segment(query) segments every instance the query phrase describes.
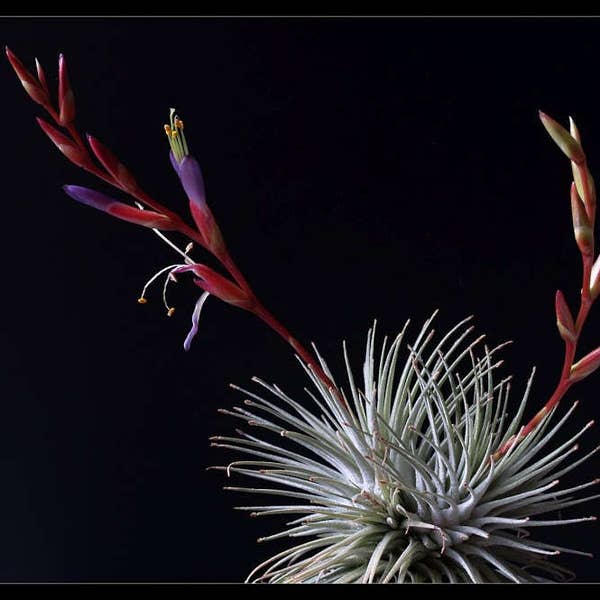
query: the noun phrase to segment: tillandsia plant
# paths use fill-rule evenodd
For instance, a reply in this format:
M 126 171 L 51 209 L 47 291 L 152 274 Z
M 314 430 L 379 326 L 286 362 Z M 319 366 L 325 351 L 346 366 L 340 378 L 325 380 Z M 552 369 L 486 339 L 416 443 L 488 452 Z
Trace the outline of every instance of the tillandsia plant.
M 582 257 L 581 303 L 575 316 L 559 290 L 555 299 L 558 332 L 564 341 L 564 362 L 555 391 L 528 423 L 523 420 L 532 384 L 533 372 L 514 415 L 508 415 L 510 378 L 498 376 L 500 348 L 488 348 L 466 318 L 445 334 L 436 337 L 429 319 L 414 339 L 407 336 L 407 324 L 395 339 L 378 344 L 374 328 L 368 333 L 362 382 L 353 374 L 345 345 L 346 383 L 342 386 L 317 351 L 306 348 L 260 301 L 228 252 L 225 240 L 206 199 L 202 172 L 188 145 L 183 122 L 172 108 L 165 129 L 170 148 L 170 160 L 188 199 L 193 225 L 152 197 L 107 146 L 91 135 L 84 139 L 75 123 L 75 103 L 63 55 L 59 57 L 57 101 L 53 98 L 40 63 L 34 76 L 8 48 L 7 57 L 29 96 L 46 110 L 52 122 L 38 118 L 38 124 L 68 160 L 130 198 L 121 202 L 88 187 L 67 184 L 63 190 L 74 199 L 123 220 L 149 228 L 178 254 L 181 260 L 158 271 L 145 285 L 138 302 L 145 303 L 148 286 L 163 277 L 163 301 L 169 316 L 174 312 L 167 299 L 168 286 L 187 272 L 200 290 L 184 345 L 186 351 L 198 332 L 201 310 L 211 296 L 256 315 L 287 342 L 297 356 L 312 386 L 304 402 L 289 397 L 281 388 L 256 379 L 257 389 L 244 391 L 243 406 L 220 411 L 239 419 L 256 433 L 238 430 L 235 436 L 213 436 L 211 445 L 235 451 L 237 458 L 219 470 L 260 480 L 259 487 L 232 487 L 228 489 L 269 497 L 262 504 L 237 507 L 255 516 L 286 515 L 290 519 L 285 529 L 260 540 L 288 539 L 288 547 L 260 565 L 247 577 L 250 582 L 519 582 L 563 580 L 571 575 L 553 558 L 563 552 L 586 554 L 536 539 L 535 528 L 584 523 L 596 518 L 565 511 L 599 496 L 588 492 L 600 479 L 570 487 L 561 487 L 558 480 L 594 455 L 598 449 L 579 456 L 577 441 L 593 423 L 584 424 L 569 440 L 560 438 L 562 427 L 575 410 L 575 403 L 562 415 L 556 414 L 561 400 L 572 385 L 585 378 L 600 366 L 600 348 L 577 360 L 578 343 L 590 309 L 600 293 L 600 259 L 595 259 L 596 192 L 574 121 L 568 130 L 541 112 L 543 125 L 572 165 L 571 206 L 575 240 Z M 191 257 L 194 243 L 220 264 L 220 272 Z M 164 232 L 176 232 L 186 237 L 187 245 L 181 248 Z

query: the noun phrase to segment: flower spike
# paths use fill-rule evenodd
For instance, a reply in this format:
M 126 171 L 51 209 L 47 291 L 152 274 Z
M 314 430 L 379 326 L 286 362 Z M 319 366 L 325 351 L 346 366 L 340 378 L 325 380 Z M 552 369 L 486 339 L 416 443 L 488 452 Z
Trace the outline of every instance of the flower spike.
M 563 397 L 573 384 L 585 378 L 600 366 L 600 348 L 593 351 L 577 362 L 575 360 L 578 345 L 583 327 L 588 317 L 591 308 L 600 291 L 598 260 L 594 261 L 594 231 L 596 211 L 596 198 L 594 182 L 588 169 L 579 131 L 571 117 L 569 132 L 554 120 L 540 111 L 539 115 L 543 125 L 553 139 L 570 160 L 574 179 L 571 189 L 571 204 L 574 234 L 582 259 L 583 266 L 580 307 L 574 320 L 560 291 L 556 296 L 556 309 L 558 329 L 565 343 L 563 366 L 558 384 L 549 399 L 533 418 L 516 434 L 507 441 L 492 455 L 492 459 L 498 460 L 519 442 L 524 441 L 535 429 L 544 417 L 557 407 Z
M 38 124 L 68 159 L 99 179 L 127 193 L 135 201 L 137 208 L 117 201 L 99 192 L 78 186 L 66 186 L 65 191 L 76 200 L 126 221 L 152 228 L 155 234 L 184 258 L 183 268 L 194 264 L 195 284 L 226 302 L 251 312 L 285 340 L 326 387 L 332 391 L 343 410 L 349 410 L 345 399 L 320 365 L 318 358 L 300 343 L 258 299 L 228 252 L 219 228 L 206 202 L 203 176 L 197 161 L 190 155 L 182 121 L 172 110 L 165 130 L 169 137 L 171 162 L 180 179 L 188 196 L 190 209 L 197 228 L 190 227 L 180 216 L 157 201 L 140 186 L 132 175 L 108 148 L 92 136 L 88 136 L 90 153 L 75 122 L 74 98 L 67 73 L 65 58 L 61 56 L 59 60 L 59 106 L 52 105 L 44 71 L 36 59 L 36 67 L 39 81 L 26 69 L 18 58 L 7 48 L 6 54 L 19 79 L 31 97 L 48 111 L 55 125 L 39 119 Z M 184 251 L 164 235 L 161 230 L 174 230 L 210 252 L 227 272 L 231 279 L 218 274 L 204 265 L 197 265 L 188 255 L 192 245 L 188 243 Z M 173 308 L 167 305 L 165 296 L 166 286 L 173 276 L 176 269 L 172 269 L 162 290 L 168 316 L 173 314 Z M 98 160 L 102 168 L 93 162 L 92 153 Z M 138 301 L 143 304 L 146 300 L 143 294 Z M 193 326 L 199 315 L 199 308 L 193 320 Z M 55 126 L 63 126 L 66 131 L 59 131 Z

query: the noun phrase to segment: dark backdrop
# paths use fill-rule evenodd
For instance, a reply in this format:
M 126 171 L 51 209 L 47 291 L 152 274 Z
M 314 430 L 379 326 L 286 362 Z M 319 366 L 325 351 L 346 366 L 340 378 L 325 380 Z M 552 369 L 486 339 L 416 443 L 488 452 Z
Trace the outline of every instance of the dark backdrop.
M 471 313 L 492 343 L 515 339 L 505 355 L 517 399 L 532 365 L 539 367 L 530 414 L 543 403 L 557 381 L 563 346 L 554 329 L 553 296 L 559 286 L 574 305 L 580 281 L 578 254 L 571 238 L 568 165 L 536 120 L 539 107 L 563 121 L 572 113 L 581 127 L 593 171 L 600 161 L 597 67 L 600 21 L 592 19 L 367 19 L 363 18 L 35 19 L 0 19 L 0 38 L 30 65 L 37 55 L 56 82 L 54 62 L 59 51 L 67 54 L 82 128 L 97 135 L 119 154 L 153 195 L 180 211 L 186 206 L 168 160 L 162 125 L 173 104 L 182 113 L 194 152 L 203 166 L 210 202 L 235 257 L 260 296 L 301 339 L 314 342 L 339 370 L 341 339 L 347 340 L 359 366 L 366 330 L 376 316 L 382 332 L 396 333 L 409 315 L 417 325 L 438 307 L 440 330 Z M 96 213 L 67 199 L 59 187 L 65 183 L 97 185 L 57 154 L 32 118 L 42 112 L 27 99 L 6 61 L 0 64 L 3 115 L 1 244 L 2 274 L 0 452 L 0 581 L 239 581 L 278 546 L 257 546 L 254 539 L 276 529 L 277 521 L 253 520 L 231 507 L 247 500 L 221 489 L 225 478 L 204 468 L 229 461 L 226 452 L 209 448 L 208 435 L 229 432 L 238 424 L 215 411 L 241 401 L 228 382 L 243 384 L 257 374 L 301 396 L 304 377 L 284 343 L 250 315 L 211 299 L 206 305 L 199 335 L 187 355 L 181 348 L 196 293 L 188 281 L 171 292 L 178 311 L 167 320 L 155 287 L 146 306 L 135 303 L 145 279 L 174 258 L 149 232 Z M 597 526 L 588 524 L 558 529 L 547 539 L 593 552 L 599 549 Z M 598 415 L 598 376 L 568 395 L 582 400 L 571 429 Z M 578 557 L 563 559 L 585 581 L 596 580 L 597 561 Z M 600 341 L 599 318 L 593 314 L 582 346 L 589 350 Z M 583 481 L 598 474 L 598 459 L 591 460 L 572 480 Z M 581 445 L 589 450 L 598 438 L 593 428 Z M 598 503 L 581 508 L 584 515 L 597 512 Z

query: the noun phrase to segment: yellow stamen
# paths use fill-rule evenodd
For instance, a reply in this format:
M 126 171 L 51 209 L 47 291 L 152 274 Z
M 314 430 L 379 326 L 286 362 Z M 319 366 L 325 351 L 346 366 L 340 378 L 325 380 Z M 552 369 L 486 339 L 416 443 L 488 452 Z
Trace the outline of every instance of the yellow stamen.
M 182 120 L 177 117 L 176 117 L 174 121 L 175 127 L 179 129 L 184 129 L 184 124 Z
M 146 304 L 147 302 L 146 298 L 142 296 L 143 297 L 138 298 L 137 302 L 140 304 Z
M 176 138 L 178 137 L 178 133 L 177 130 L 172 130 L 171 135 L 172 138 Z
M 170 317 L 174 314 L 176 308 L 172 307 L 168 309 L 167 316 Z
M 172 131 L 170 126 L 166 124 L 165 123 L 164 128 L 165 132 L 167 136 L 170 136 Z

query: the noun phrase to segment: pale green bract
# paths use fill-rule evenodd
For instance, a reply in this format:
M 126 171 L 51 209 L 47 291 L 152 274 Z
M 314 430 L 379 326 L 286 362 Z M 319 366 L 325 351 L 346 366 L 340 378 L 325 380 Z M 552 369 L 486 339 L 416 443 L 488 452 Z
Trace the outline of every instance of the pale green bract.
M 256 567 L 247 580 L 270 582 L 521 582 L 562 580 L 571 574 L 554 562 L 552 556 L 563 552 L 586 554 L 535 540 L 535 527 L 575 524 L 596 518 L 564 515 L 564 510 L 599 496 L 580 494 L 599 480 L 565 489 L 557 481 L 597 451 L 578 456 L 576 441 L 592 422 L 566 441 L 555 439 L 576 405 L 559 418 L 552 411 L 529 436 L 514 446 L 494 464 L 489 456 L 521 428 L 532 377 L 514 417 L 507 416 L 510 377 L 496 381 L 498 347 L 489 351 L 480 338 L 474 339 L 466 318 L 437 342 L 430 318 L 412 344 L 404 345 L 406 327 L 389 346 L 386 340 L 377 352 L 374 327 L 368 334 L 362 389 L 356 384 L 344 345 L 348 384 L 345 397 L 352 410 L 348 413 L 321 380 L 305 367 L 316 393 L 310 392 L 311 409 L 287 396 L 279 387 L 256 380 L 268 393 L 268 399 L 246 390 L 245 407 L 223 412 L 239 417 L 259 433 L 238 432 L 238 437 L 216 436 L 212 443 L 249 456 L 220 469 L 266 481 L 263 488 L 239 487 L 227 488 L 269 497 L 267 505 L 240 506 L 255 516 L 288 515 L 293 518 L 285 530 L 260 539 L 288 538 L 289 547 Z M 322 357 L 318 357 L 328 377 L 335 380 Z

